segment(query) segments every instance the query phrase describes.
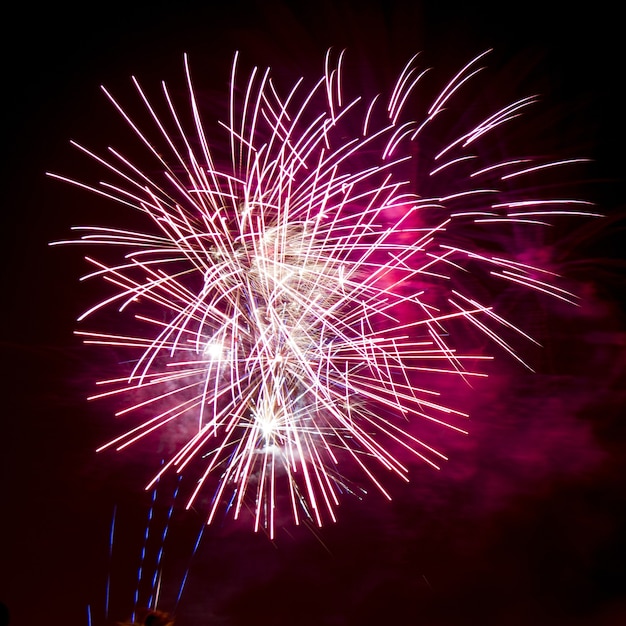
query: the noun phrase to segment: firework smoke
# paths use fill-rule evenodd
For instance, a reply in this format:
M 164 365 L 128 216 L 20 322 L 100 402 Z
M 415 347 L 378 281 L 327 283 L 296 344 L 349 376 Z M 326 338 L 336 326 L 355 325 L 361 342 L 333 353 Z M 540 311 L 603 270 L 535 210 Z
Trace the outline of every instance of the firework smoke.
M 132 369 L 119 378 L 101 381 L 94 398 L 120 398 L 119 416 L 131 426 L 101 448 L 124 449 L 156 432 L 185 434 L 147 489 L 168 471 L 190 474 L 197 481 L 187 500 L 188 508 L 206 491 L 214 495 L 207 511 L 210 523 L 220 510 L 231 510 L 235 518 L 250 509 L 256 529 L 265 527 L 272 536 L 281 506 L 290 511 L 294 522 L 334 520 L 341 494 L 374 486 L 389 498 L 381 476 L 392 473 L 407 481 L 406 452 L 437 468 L 445 456 L 420 437 L 420 424 L 428 423 L 463 434 L 465 414 L 448 406 L 430 382 L 434 376 L 454 376 L 461 384 L 484 374 L 479 362 L 492 358 L 454 339 L 475 332 L 520 361 L 514 340 L 535 341 L 525 330 L 502 316 L 485 296 L 474 293 L 475 284 L 517 285 L 575 305 L 576 300 L 549 267 L 539 267 L 519 255 L 520 228 L 534 232 L 559 215 L 592 215 L 587 202 L 565 197 L 539 197 L 523 180 L 575 165 L 585 159 L 549 161 L 518 157 L 489 162 L 480 146 L 537 101 L 534 96 L 519 99 L 490 114 L 424 157 L 421 140 L 450 113 L 447 109 L 481 68 L 484 53 L 460 69 L 420 119 L 410 113 L 427 73 L 411 58 L 387 98 L 347 97 L 343 85 L 343 55 L 327 54 L 323 76 L 309 88 L 302 79 L 284 93 L 267 70 L 253 69 L 246 80 L 240 80 L 237 55 L 232 66 L 228 120 L 219 121 L 219 133 L 209 137 L 185 58 L 188 100 L 183 110 L 163 84 L 164 114 L 159 113 L 137 80 L 132 80 L 146 112 L 141 126 L 105 89 L 105 93 L 148 153 L 144 166 L 131 161 L 113 147 L 104 158 L 77 144 L 73 145 L 104 168 L 111 181 L 92 185 L 53 175 L 141 213 L 145 228 L 79 227 L 76 242 L 121 252 L 114 262 L 87 257 L 94 270 L 85 277 L 106 281 L 114 292 L 78 318 L 97 321 L 112 307 L 121 313 L 114 329 L 78 331 L 85 342 L 128 351 Z M 427 177 L 446 191 L 424 197 L 416 183 L 426 162 Z M 356 485 L 346 477 L 357 469 L 363 479 Z

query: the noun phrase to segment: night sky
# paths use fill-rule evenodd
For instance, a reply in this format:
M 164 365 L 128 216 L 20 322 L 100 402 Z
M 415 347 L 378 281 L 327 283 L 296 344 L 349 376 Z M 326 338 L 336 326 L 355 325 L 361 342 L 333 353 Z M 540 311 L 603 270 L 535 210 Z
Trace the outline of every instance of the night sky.
M 86 403 L 95 381 L 115 368 L 115 355 L 83 347 L 73 333 L 77 316 L 98 298 L 98 285 L 78 284 L 85 267 L 78 249 L 47 247 L 50 241 L 66 238 L 72 225 L 123 221 L 122 209 L 45 177 L 49 169 L 81 177 L 86 164 L 67 143 L 72 138 L 100 148 L 122 127 L 98 86 L 128 94 L 131 74 L 154 86 L 163 78 L 181 87 L 185 51 L 203 88 L 203 103 L 209 116 L 226 97 L 229 67 L 236 49 L 251 63 L 270 65 L 289 82 L 301 74 L 318 77 L 327 48 L 348 49 L 355 84 L 378 91 L 389 85 L 409 57 L 419 50 L 443 81 L 482 49 L 495 48 L 488 62 L 492 88 L 516 97 L 540 91 L 543 111 L 527 129 L 544 151 L 554 145 L 593 159 L 575 190 L 597 204 L 605 219 L 568 223 L 553 237 L 561 271 L 584 299 L 580 309 L 554 305 L 527 311 L 545 349 L 532 353 L 534 375 L 500 353 L 486 382 L 449 392 L 471 415 L 469 436 L 444 440 L 449 460 L 438 473 L 416 463 L 409 484 L 391 481 L 392 503 L 376 494 L 342 500 L 337 523 L 319 528 L 280 526 L 273 541 L 228 518 L 206 529 L 179 604 L 175 600 L 203 519 L 201 511 L 174 510 L 163 552 L 162 610 L 176 610 L 176 626 L 399 625 L 616 626 L 626 623 L 626 191 L 625 187 L 622 21 L 610 2 L 579 5 L 532 1 L 525 4 L 380 2 L 230 1 L 215 9 L 207 3 L 159 1 L 148 3 L 51 4 L 41 9 L 23 2 L 4 17 L 3 50 L 2 337 L 0 599 L 10 610 L 12 625 L 56 624 L 86 626 L 90 605 L 94 626 L 129 619 L 151 496 L 142 489 L 160 450 L 96 455 L 95 449 L 116 432 L 107 404 Z M 161 535 L 175 486 L 166 480 L 156 495 L 153 533 Z M 112 556 L 109 552 L 109 530 L 116 509 L 116 532 Z M 109 620 L 103 610 L 108 579 L 110 586 Z M 148 563 L 158 551 L 158 542 L 148 545 Z

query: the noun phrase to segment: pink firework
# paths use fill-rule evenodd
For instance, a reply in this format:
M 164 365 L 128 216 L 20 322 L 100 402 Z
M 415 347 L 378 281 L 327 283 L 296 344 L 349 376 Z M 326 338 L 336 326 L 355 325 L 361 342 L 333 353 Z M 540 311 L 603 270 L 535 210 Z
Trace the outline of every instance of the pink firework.
M 342 86 L 343 54 L 335 61 L 329 52 L 322 77 L 309 88 L 302 79 L 283 93 L 266 70 L 253 69 L 247 80 L 239 81 L 237 55 L 232 66 L 229 113 L 213 139 L 206 130 L 185 57 L 189 101 L 180 109 L 163 83 L 165 114 L 158 114 L 137 80 L 132 80 L 146 112 L 142 126 L 105 90 L 108 97 L 148 153 L 143 167 L 130 161 L 112 147 L 106 158 L 73 144 L 105 169 L 112 181 L 93 186 L 52 174 L 140 213 L 146 226 L 140 230 L 80 226 L 76 242 L 120 251 L 114 262 L 87 257 L 94 270 L 84 278 L 104 279 L 115 291 L 78 318 L 97 320 L 102 309 L 118 309 L 123 320 L 133 317 L 131 333 L 113 329 L 78 331 L 86 342 L 127 351 L 133 368 L 122 377 L 97 383 L 103 389 L 92 398 L 118 397 L 127 430 L 101 447 L 121 450 L 155 433 L 186 433 L 147 488 L 168 471 L 191 473 L 196 483 L 188 498 L 188 508 L 209 490 L 208 522 L 226 508 L 236 517 L 251 510 L 255 529 L 266 528 L 272 536 L 282 506 L 296 522 L 333 520 L 342 492 L 351 490 L 346 468 L 358 469 L 365 485 L 373 486 L 389 497 L 381 476 L 392 473 L 407 481 L 406 451 L 436 468 L 445 456 L 419 437 L 420 420 L 463 433 L 464 414 L 447 406 L 427 381 L 434 375 L 456 377 L 461 383 L 482 374 L 477 362 L 490 357 L 458 350 L 450 330 L 459 323 L 477 331 L 519 360 L 510 339 L 534 340 L 471 291 L 477 273 L 575 303 L 576 297 L 561 287 L 554 273 L 521 260 L 516 251 L 481 244 L 519 228 L 536 229 L 558 215 L 593 215 L 585 201 L 558 197 L 539 198 L 514 184 L 540 171 L 574 164 L 583 160 L 537 161 L 525 157 L 486 163 L 478 146 L 537 101 L 528 96 L 499 109 L 430 154 L 428 178 L 455 181 L 445 194 L 424 198 L 415 184 L 417 147 L 465 86 L 479 71 L 484 53 L 462 67 L 418 121 L 409 114 L 425 73 L 413 58 L 402 71 L 388 98 L 347 98 Z

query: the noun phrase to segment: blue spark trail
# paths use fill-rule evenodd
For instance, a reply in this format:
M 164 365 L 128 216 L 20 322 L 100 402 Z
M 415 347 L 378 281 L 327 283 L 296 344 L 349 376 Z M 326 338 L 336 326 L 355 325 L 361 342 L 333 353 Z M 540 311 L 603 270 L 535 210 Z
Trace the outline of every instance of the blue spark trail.
M 178 483 L 174 492 L 172 502 L 168 510 L 167 515 L 166 522 L 162 533 L 160 546 L 156 561 L 155 570 L 153 575 L 150 598 L 148 603 L 148 607 L 155 609 L 158 598 L 155 593 L 156 585 L 164 549 L 165 538 L 166 539 L 175 502 L 179 492 L 181 476 L 179 476 Z
M 139 589 L 142 578 L 148 539 L 150 534 L 151 522 L 153 518 L 155 501 L 156 501 L 157 488 L 155 487 L 152 492 L 152 498 L 146 526 L 140 560 L 140 564 L 138 570 L 137 584 L 134 596 L 134 606 L 131 620 L 134 622 L 136 617 L 136 613 L 138 605 Z
M 177 597 L 174 608 L 174 612 L 176 612 L 185 586 L 189 575 L 192 562 L 195 555 L 197 551 L 204 532 L 207 524 L 203 524 L 199 533 L 197 537 L 195 545 L 189 560 L 188 565 L 182 580 Z
M 112 558 L 113 547 L 115 526 L 117 506 L 114 505 L 112 518 L 111 523 L 110 531 L 109 554 L 109 570 L 107 576 L 106 588 L 105 595 L 105 619 L 108 620 L 109 614 L 110 588 L 111 580 Z

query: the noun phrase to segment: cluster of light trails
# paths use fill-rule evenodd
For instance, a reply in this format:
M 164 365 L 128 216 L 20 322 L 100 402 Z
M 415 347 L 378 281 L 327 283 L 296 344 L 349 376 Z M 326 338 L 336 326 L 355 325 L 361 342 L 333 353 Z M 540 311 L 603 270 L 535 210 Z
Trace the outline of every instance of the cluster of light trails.
M 120 398 L 119 416 L 130 426 L 100 449 L 124 449 L 155 434 L 186 433 L 183 441 L 146 487 L 150 489 L 166 471 L 192 474 L 196 483 L 187 496 L 188 508 L 209 488 L 208 522 L 221 510 L 252 512 L 255 529 L 264 528 L 273 536 L 278 514 L 288 511 L 294 522 L 334 520 L 341 492 L 352 490 L 344 468 L 357 469 L 367 483 L 389 496 L 381 477 L 389 472 L 408 480 L 405 451 L 436 468 L 446 456 L 419 437 L 420 419 L 463 433 L 463 413 L 448 406 L 437 391 L 420 382 L 431 374 L 456 376 L 461 381 L 484 375 L 479 362 L 492 356 L 458 350 L 449 326 L 460 322 L 481 332 L 520 361 L 510 338 L 533 339 L 472 293 L 474 272 L 576 304 L 576 297 L 563 288 L 554 272 L 521 261 L 506 246 L 494 253 L 463 233 L 478 229 L 537 228 L 559 215 L 595 215 L 588 203 L 574 198 L 536 196 L 522 186 L 525 177 L 576 166 L 585 159 L 537 160 L 525 157 L 487 163 L 478 145 L 523 114 L 538 98 L 526 96 L 499 109 L 448 142 L 432 155 L 429 177 L 447 192 L 424 198 L 411 181 L 416 166 L 415 147 L 480 69 L 485 52 L 465 65 L 434 100 L 423 119 L 414 120 L 410 109 L 426 73 L 414 58 L 405 66 L 388 98 L 348 98 L 343 89 L 344 55 L 328 54 L 321 79 L 306 88 L 304 78 L 283 94 L 269 72 L 255 68 L 241 81 L 238 56 L 232 64 L 229 116 L 220 122 L 221 138 L 208 138 L 186 57 L 184 62 L 188 93 L 187 107 L 179 108 L 164 82 L 159 110 L 135 78 L 133 84 L 146 115 L 141 126 L 108 91 L 104 92 L 147 152 L 145 163 L 133 162 L 112 146 L 105 157 L 73 143 L 104 170 L 107 178 L 96 185 L 50 174 L 143 214 L 145 228 L 78 227 L 72 242 L 121 251 L 115 263 L 86 256 L 93 269 L 84 279 L 101 279 L 110 285 L 109 294 L 79 317 L 97 324 L 103 311 L 119 309 L 119 321 L 113 329 L 77 331 L 85 342 L 127 351 L 133 368 L 118 378 L 100 381 L 94 398 Z

